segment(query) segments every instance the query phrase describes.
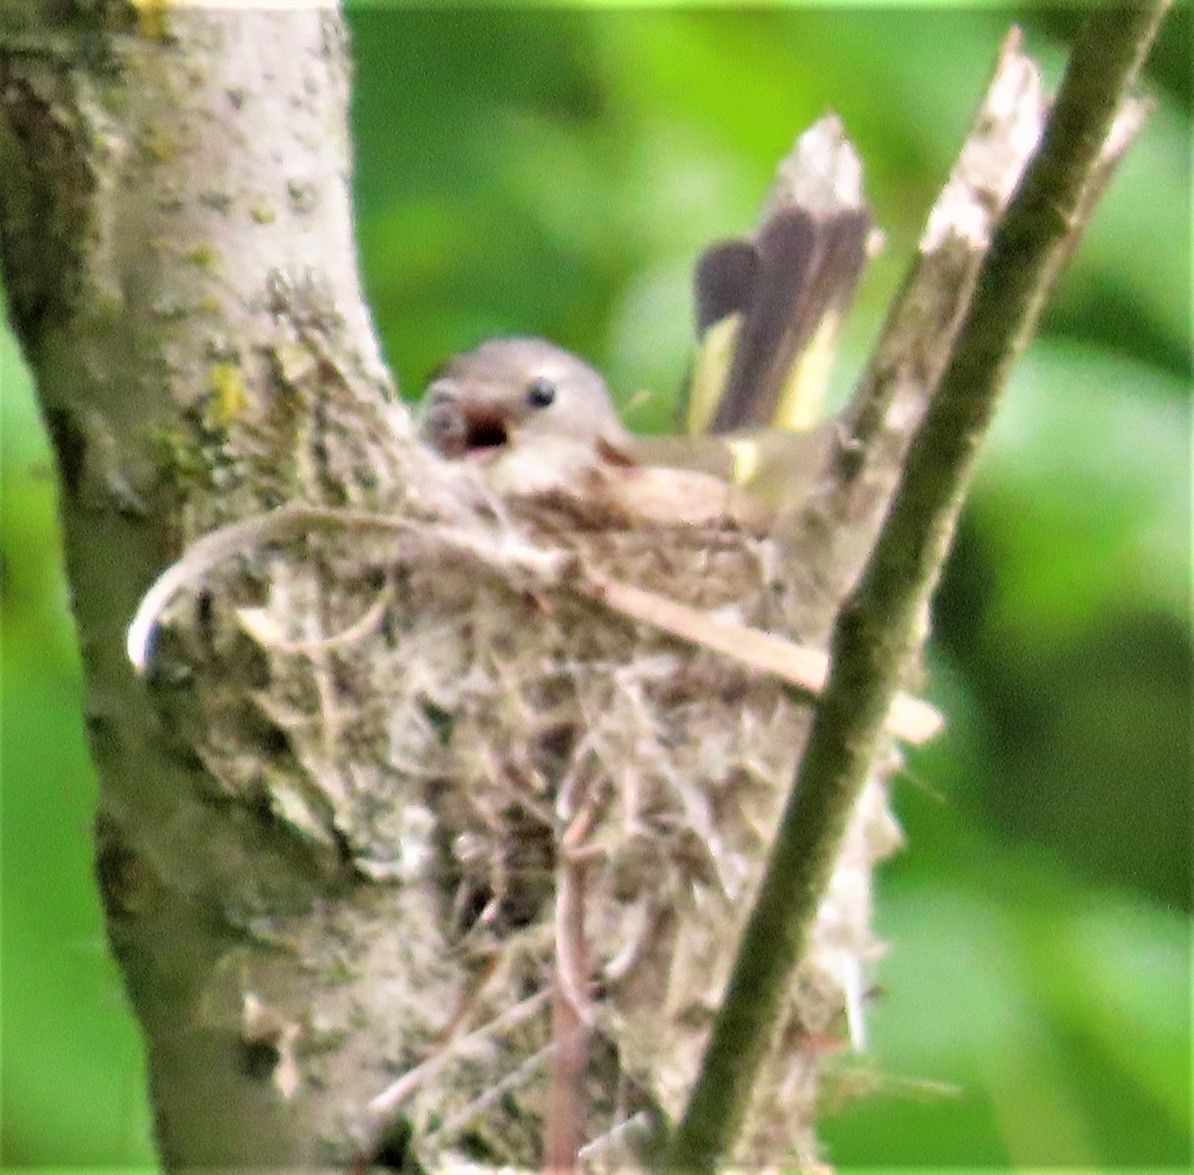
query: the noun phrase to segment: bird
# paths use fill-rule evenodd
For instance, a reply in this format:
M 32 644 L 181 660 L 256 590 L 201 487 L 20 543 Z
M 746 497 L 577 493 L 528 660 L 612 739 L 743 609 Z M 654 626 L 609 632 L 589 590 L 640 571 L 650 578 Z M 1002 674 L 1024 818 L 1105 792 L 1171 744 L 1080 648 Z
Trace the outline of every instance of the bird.
M 603 377 L 583 359 L 546 340 L 530 337 L 493 338 L 448 360 L 428 385 L 419 411 L 421 439 L 445 458 L 469 462 L 481 470 L 486 481 L 501 495 L 526 496 L 561 490 L 602 503 L 625 506 L 631 514 L 655 519 L 705 521 L 718 514 L 764 531 L 781 506 L 802 496 L 819 470 L 835 431 L 832 421 L 806 433 L 762 428 L 715 436 L 636 436 L 622 425 Z
M 800 431 L 812 426 L 827 385 L 836 338 L 871 253 L 873 224 L 865 207 L 846 206 L 817 211 L 798 205 L 780 205 L 769 214 L 753 238 L 733 238 L 712 243 L 699 257 L 694 276 L 698 356 L 685 405 L 685 429 L 689 434 L 724 433 L 754 426 Z
M 420 410 L 421 436 L 443 457 L 475 463 L 499 494 L 528 495 L 558 488 L 633 503 L 649 512 L 666 500 L 666 512 L 688 505 L 701 516 L 719 511 L 756 529 L 768 529 L 779 516 L 806 498 L 839 431 L 835 419 L 812 423 L 828 374 L 833 342 L 865 266 L 872 227 L 868 210 L 854 206 L 814 211 L 794 203 L 773 207 L 754 237 L 717 241 L 702 253 L 694 275 L 698 353 L 685 402 L 684 431 L 674 436 L 638 437 L 623 426 L 603 377 L 583 359 L 546 340 L 532 337 L 493 338 L 450 359 L 429 382 Z

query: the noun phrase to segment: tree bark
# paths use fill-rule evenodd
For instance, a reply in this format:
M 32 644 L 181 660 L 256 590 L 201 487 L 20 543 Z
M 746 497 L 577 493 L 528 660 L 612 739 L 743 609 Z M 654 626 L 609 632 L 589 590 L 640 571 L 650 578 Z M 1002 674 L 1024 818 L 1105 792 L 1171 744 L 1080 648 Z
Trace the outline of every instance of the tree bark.
M 158 1141 L 166 1166 L 327 1161 L 321 1133 L 359 1083 L 360 1054 L 352 1045 L 327 1050 L 322 1087 L 308 1082 L 305 1097 L 283 1097 L 300 1007 L 306 1031 L 332 1037 L 351 1006 L 338 993 L 330 936 L 339 928 L 370 957 L 371 982 L 354 985 L 353 1002 L 377 1025 L 393 1021 L 379 957 L 417 953 L 418 943 L 395 945 L 375 930 L 406 894 L 357 893 L 334 839 L 311 838 L 278 811 L 269 771 L 294 776 L 284 733 L 252 699 L 262 674 L 219 619 L 225 601 L 260 598 L 262 578 L 241 568 L 190 605 L 204 629 L 192 664 L 163 648 L 152 680 L 139 680 L 125 653 L 125 629 L 147 587 L 191 536 L 300 494 L 337 496 L 354 492 L 338 462 L 369 464 L 368 410 L 379 413 L 392 395 L 358 286 L 351 219 L 350 154 L 346 130 L 349 70 L 345 29 L 334 10 L 309 5 L 290 10 L 102 5 L 64 20 L 62 4 L 26 0 L 0 8 L 0 249 L 10 318 L 33 370 L 59 462 L 67 564 L 87 679 L 86 721 L 103 788 L 97 822 L 97 868 L 111 939 L 146 1036 Z M 299 339 L 315 333 L 352 375 L 338 407 L 317 420 Z

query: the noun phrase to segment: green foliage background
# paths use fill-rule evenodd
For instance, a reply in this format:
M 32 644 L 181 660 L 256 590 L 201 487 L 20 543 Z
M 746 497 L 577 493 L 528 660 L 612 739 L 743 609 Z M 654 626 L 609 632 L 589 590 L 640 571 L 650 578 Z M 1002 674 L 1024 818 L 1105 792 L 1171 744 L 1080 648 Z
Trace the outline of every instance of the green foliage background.
M 931 695 L 951 717 L 946 736 L 912 757 L 895 793 L 911 844 L 879 877 L 878 921 L 892 948 L 878 970 L 869 1054 L 835 1060 L 828 1156 L 840 1166 L 1190 1165 L 1190 22 L 1185 6 L 1173 13 L 1149 70 L 1158 110 L 1113 187 L 1007 397 L 937 605 Z M 491 333 L 540 333 L 578 350 L 606 370 L 636 428 L 665 425 L 689 353 L 690 265 L 710 238 L 749 230 L 776 165 L 798 133 L 831 106 L 841 113 L 866 162 L 868 194 L 889 237 L 844 338 L 836 380 L 842 394 L 858 370 L 963 135 L 1004 31 L 1018 19 L 1055 85 L 1079 13 L 1072 9 L 534 9 L 368 6 L 353 10 L 361 256 L 388 356 L 413 396 L 442 357 Z M 78 664 L 59 559 L 50 457 L 14 341 L 0 333 L 2 740 L 2 1150 L 5 1164 L 151 1164 L 138 1042 L 105 943 L 89 870 L 95 783 L 85 752 Z

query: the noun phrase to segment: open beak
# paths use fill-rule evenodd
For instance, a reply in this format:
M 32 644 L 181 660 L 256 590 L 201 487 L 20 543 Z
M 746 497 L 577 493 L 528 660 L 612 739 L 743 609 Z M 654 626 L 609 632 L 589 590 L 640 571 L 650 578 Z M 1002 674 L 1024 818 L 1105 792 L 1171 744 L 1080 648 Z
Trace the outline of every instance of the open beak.
M 422 438 L 447 459 L 469 459 L 483 461 L 492 459 L 511 440 L 511 421 L 506 413 L 492 405 L 465 395 L 455 396 L 442 393 L 433 401 L 423 420 Z

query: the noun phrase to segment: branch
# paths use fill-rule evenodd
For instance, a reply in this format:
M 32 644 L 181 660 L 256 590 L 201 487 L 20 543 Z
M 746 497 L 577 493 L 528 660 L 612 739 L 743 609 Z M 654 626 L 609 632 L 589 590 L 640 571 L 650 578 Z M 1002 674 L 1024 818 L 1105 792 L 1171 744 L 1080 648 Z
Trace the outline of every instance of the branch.
M 804 950 L 856 800 L 876 751 L 885 715 L 920 641 L 923 617 L 947 554 L 977 452 L 1011 368 L 1035 329 L 1044 301 L 1091 207 L 1087 195 L 1122 109 L 1168 5 L 1163 1 L 1138 8 L 1101 10 L 1091 16 L 1080 35 L 1041 146 L 1032 160 L 983 265 L 974 298 L 952 351 L 952 357 L 912 442 L 901 484 L 862 579 L 840 611 L 834 635 L 831 674 L 781 822 L 781 827 L 696 1087 L 666 1156 L 668 1169 L 713 1170 L 736 1138 L 788 979 Z

